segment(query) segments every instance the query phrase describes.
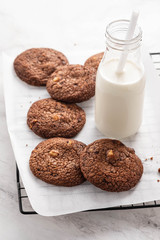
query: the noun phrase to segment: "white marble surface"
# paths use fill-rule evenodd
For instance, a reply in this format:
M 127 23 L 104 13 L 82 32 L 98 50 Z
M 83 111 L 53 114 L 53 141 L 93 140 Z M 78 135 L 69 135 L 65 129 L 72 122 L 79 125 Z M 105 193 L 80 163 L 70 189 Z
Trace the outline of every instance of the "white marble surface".
M 93 36 L 93 40 L 102 38 L 100 47 L 95 44 L 95 50 L 103 50 L 104 44 L 104 32 L 106 24 L 114 19 L 121 18 L 129 18 L 132 8 L 138 7 L 141 12 L 139 22 L 144 32 L 144 42 L 150 51 L 160 51 L 160 4 L 159 0 L 136 0 L 132 1 L 124 0 L 113 0 L 109 3 L 105 0 L 85 0 L 77 1 L 69 0 L 65 1 L 59 0 L 26 0 L 0 0 L 0 27 L 1 31 L 0 46 L 1 52 L 6 52 L 18 46 L 25 48 L 33 46 L 40 46 L 55 47 L 59 40 L 62 42 L 63 50 L 67 55 L 66 49 L 74 51 L 75 59 L 79 46 L 84 46 L 84 50 L 95 51 L 89 48 L 86 32 Z M 0 239 L 11 240 L 53 239 L 60 240 L 94 239 L 98 240 L 105 239 L 117 240 L 140 239 L 152 239 L 156 240 L 160 239 L 160 209 L 154 209 L 106 212 L 79 213 L 63 216 L 47 218 L 36 215 L 32 216 L 24 216 L 19 213 L 18 206 L 15 172 L 15 161 L 8 134 L 5 117 L 5 111 L 2 87 L 2 77 L 3 69 L 0 67 Z M 81 27 L 77 32 L 76 25 L 79 20 L 83 21 Z M 60 38 L 62 31 L 64 36 Z

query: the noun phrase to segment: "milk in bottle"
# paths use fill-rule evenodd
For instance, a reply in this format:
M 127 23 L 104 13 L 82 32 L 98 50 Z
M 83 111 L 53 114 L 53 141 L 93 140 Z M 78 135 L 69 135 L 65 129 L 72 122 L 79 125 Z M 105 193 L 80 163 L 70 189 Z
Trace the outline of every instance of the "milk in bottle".
M 141 61 L 140 50 L 140 45 L 142 37 L 142 33 L 140 28 L 136 27 L 135 33 L 132 39 L 128 41 L 124 40 L 128 25 L 129 25 L 129 21 L 125 20 L 120 20 L 110 23 L 106 30 L 106 37 L 107 47 L 102 60 L 100 64 L 97 72 L 96 81 L 95 120 L 97 128 L 107 137 L 118 138 L 120 139 L 135 134 L 138 130 L 142 122 L 145 81 L 144 69 L 143 65 Z M 123 51 L 125 43 L 127 46 L 128 55 L 123 72 L 119 73 L 116 72 L 121 52 Z

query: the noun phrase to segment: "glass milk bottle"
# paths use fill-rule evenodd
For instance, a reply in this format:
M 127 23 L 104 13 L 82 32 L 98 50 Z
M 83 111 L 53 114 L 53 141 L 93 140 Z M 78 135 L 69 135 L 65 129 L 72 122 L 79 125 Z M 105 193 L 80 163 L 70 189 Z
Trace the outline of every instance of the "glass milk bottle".
M 96 125 L 100 132 L 104 135 L 108 137 L 116 138 L 121 139 L 132 135 L 136 133 L 141 125 L 143 112 L 143 106 L 145 82 L 144 72 L 144 68 L 141 59 L 140 48 L 142 37 L 142 33 L 141 29 L 137 25 L 132 40 L 125 40 L 126 33 L 128 29 L 129 24 L 129 20 L 119 20 L 111 23 L 107 26 L 106 31 L 106 50 L 97 72 L 96 81 L 95 119 Z M 117 73 L 117 69 L 119 62 L 120 57 L 124 49 L 127 49 L 127 59 L 122 73 Z

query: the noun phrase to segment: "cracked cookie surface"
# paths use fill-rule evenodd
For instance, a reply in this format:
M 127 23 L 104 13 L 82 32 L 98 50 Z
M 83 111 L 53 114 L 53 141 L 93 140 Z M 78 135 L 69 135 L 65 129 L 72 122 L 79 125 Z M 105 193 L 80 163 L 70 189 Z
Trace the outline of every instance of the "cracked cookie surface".
M 58 138 L 49 139 L 44 141 L 37 145 L 37 147 L 32 151 L 29 163 L 32 173 L 38 178 L 45 182 L 59 186 L 64 186 L 69 187 L 78 185 L 84 182 L 85 180 L 79 166 L 80 154 L 86 145 L 84 143 L 71 139 Z
M 83 174 L 86 179 L 97 187 L 107 191 L 113 192 L 117 192 L 126 191 L 134 187 L 139 181 L 143 173 L 143 166 L 141 161 L 135 153 L 134 149 L 130 148 L 126 146 L 118 140 L 104 139 L 100 139 L 88 145 L 84 150 L 81 155 L 80 160 L 80 164 L 81 170 Z
M 102 52 L 97 54 L 96 54 L 90 57 L 85 61 L 84 66 L 88 67 L 92 67 L 94 70 L 96 74 L 99 65 L 104 54 L 104 52 Z
M 27 123 L 30 129 L 36 134 L 44 138 L 61 137 L 69 137 L 67 138 L 74 137 L 82 129 L 85 123 L 86 119 L 84 110 L 75 104 L 70 104 L 59 102 L 51 98 L 46 98 L 48 99 L 44 99 L 34 102 L 31 106 L 28 112 L 27 117 Z
M 56 50 L 47 48 L 33 48 L 25 51 L 18 55 L 14 61 L 14 68 L 17 75 L 20 79 L 31 85 L 38 86 L 42 86 L 46 85 L 46 83 L 49 77 L 57 68 L 57 67 L 62 66 L 68 64 L 68 61 L 66 57 L 60 52 Z
M 52 98 L 60 101 L 69 102 L 80 102 L 85 101 L 89 99 L 95 95 L 95 74 L 93 73 L 93 69 L 80 65 L 67 65 L 63 67 L 59 67 L 50 77 L 47 82 L 47 90 Z

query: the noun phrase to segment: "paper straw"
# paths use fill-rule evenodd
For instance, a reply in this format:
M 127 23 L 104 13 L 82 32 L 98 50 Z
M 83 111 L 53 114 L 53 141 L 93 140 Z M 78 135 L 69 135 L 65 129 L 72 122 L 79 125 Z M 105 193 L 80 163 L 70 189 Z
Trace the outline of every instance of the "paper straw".
M 133 11 L 132 14 L 130 22 L 126 36 L 125 40 L 131 40 L 133 37 L 134 33 L 138 18 L 139 14 L 139 12 L 137 11 Z M 117 72 L 118 73 L 122 73 L 127 59 L 128 53 L 127 49 L 127 45 L 125 45 L 122 53 L 121 54 L 119 62 L 117 69 L 116 73 Z

